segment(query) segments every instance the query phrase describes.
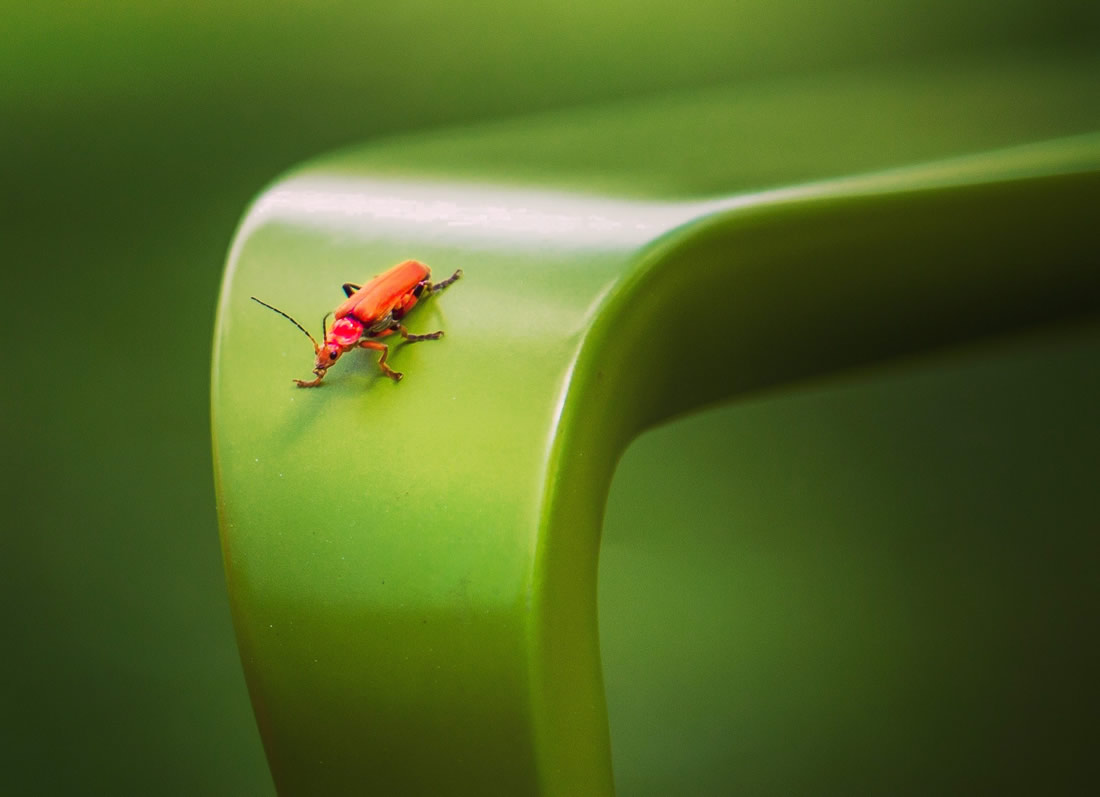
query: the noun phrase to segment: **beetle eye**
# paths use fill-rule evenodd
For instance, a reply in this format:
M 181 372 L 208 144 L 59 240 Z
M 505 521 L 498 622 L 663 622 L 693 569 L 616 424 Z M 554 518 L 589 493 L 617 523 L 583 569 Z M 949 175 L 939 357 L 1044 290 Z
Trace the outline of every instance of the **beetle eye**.
M 337 356 L 337 354 L 335 350 L 330 350 L 329 355 L 330 360 L 335 360 Z

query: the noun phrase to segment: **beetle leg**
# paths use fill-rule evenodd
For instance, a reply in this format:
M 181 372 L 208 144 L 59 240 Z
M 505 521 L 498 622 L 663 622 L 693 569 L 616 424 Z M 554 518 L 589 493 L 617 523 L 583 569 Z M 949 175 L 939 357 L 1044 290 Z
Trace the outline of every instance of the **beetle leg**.
M 344 283 L 342 288 L 348 298 L 354 293 L 360 290 L 362 286 L 351 283 Z
M 390 329 L 395 329 L 409 342 L 417 342 L 425 340 L 436 340 L 443 336 L 444 332 L 440 331 L 423 334 L 411 334 L 403 324 L 395 323 Z
M 292 380 L 300 387 L 305 388 L 318 386 L 321 382 L 324 376 L 317 376 L 315 379 L 308 381 L 297 379 Z
M 400 381 L 404 374 L 395 371 L 386 364 L 386 360 L 388 355 L 388 345 L 371 340 L 362 340 L 359 345 L 363 348 L 366 348 L 381 351 L 382 353 L 378 361 L 378 365 L 384 374 L 395 381 Z
M 438 283 L 429 286 L 432 294 L 440 293 L 464 275 L 462 269 L 457 269 L 450 277 Z

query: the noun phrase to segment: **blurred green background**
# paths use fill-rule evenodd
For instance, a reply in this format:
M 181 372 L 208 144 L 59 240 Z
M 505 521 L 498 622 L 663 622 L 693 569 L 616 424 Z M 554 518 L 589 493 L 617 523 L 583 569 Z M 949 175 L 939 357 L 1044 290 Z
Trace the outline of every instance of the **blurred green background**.
M 1096 627 L 1100 612 L 1100 422 L 1100 325 L 1093 321 L 974 344 L 749 399 L 645 433 L 624 455 L 611 491 L 601 551 L 601 638 L 617 786 L 620 794 L 714 794 L 1070 794 L 1089 790 L 1097 740 Z
M 5 621 L 0 792 L 262 794 L 271 788 L 237 658 L 223 585 L 210 468 L 208 398 L 209 344 L 222 265 L 234 228 L 249 199 L 280 172 L 327 149 L 373 138 L 615 100 L 798 75 L 990 56 L 1022 60 L 1097 51 L 1096 3 L 835 0 L 813 6 L 793 0 L 730 2 L 552 2 L 527 6 L 495 1 L 472 8 L 441 2 L 230 3 L 3 4 L 0 55 L 0 210 L 9 383 L 3 395 L 4 525 L 0 588 Z M 848 440 L 820 436 L 830 426 L 829 395 L 763 412 L 736 448 L 702 447 L 699 468 L 715 477 L 698 489 L 662 496 L 662 506 L 711 505 L 713 518 L 727 518 L 726 490 L 756 453 L 842 450 Z M 609 542 L 651 511 L 615 496 L 652 493 L 664 461 L 706 423 L 711 440 L 733 433 L 746 418 L 726 410 L 645 437 L 626 457 L 609 506 Z M 1072 448 L 1048 454 L 1075 474 L 1093 466 L 1079 414 Z M 949 398 L 970 375 L 944 375 L 939 415 L 958 418 Z M 782 469 L 750 476 L 781 499 L 790 475 Z M 804 440 L 768 434 L 798 421 L 819 430 Z M 1095 367 L 1082 385 L 1053 379 L 1067 391 L 1096 390 Z M 1074 374 L 1095 360 L 1095 346 L 1064 367 Z M 552 148 L 532 156 L 549 177 L 556 157 Z M 608 683 L 612 719 L 629 708 Z

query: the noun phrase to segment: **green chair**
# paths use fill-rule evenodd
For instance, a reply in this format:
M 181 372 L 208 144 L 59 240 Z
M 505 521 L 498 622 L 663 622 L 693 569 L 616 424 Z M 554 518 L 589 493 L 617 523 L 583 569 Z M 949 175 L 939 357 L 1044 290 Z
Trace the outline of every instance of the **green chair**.
M 635 731 L 608 719 L 599 648 L 604 627 L 606 680 L 676 663 L 691 647 L 605 638 L 649 594 L 724 575 L 720 558 L 668 575 L 669 583 L 616 584 L 616 596 L 597 595 L 602 518 L 617 460 L 638 433 L 683 414 L 741 397 L 788 393 L 814 380 L 956 344 L 1096 315 L 1100 293 L 1096 223 L 1100 183 L 1100 146 L 1095 110 L 1080 102 L 1092 86 L 1092 71 L 1056 57 L 1025 70 L 996 63 L 785 79 L 428 135 L 328 156 L 289 173 L 260 195 L 245 217 L 229 256 L 218 315 L 213 372 L 213 419 L 220 522 L 232 606 L 250 692 L 276 784 L 282 793 L 608 794 L 617 782 L 645 792 L 645 779 L 618 767 Z M 464 279 L 408 316 L 411 332 L 446 331 L 442 341 L 391 347 L 390 363 L 406 377 L 398 385 L 382 376 L 369 352 L 348 354 L 316 390 L 297 390 L 290 379 L 309 376 L 314 353 L 292 325 L 249 300 L 255 295 L 309 327 L 343 300 L 342 282 L 360 282 L 408 257 L 429 263 L 437 280 L 461 267 Z M 736 686 L 712 661 L 687 690 L 716 700 Z M 722 789 L 722 775 L 679 771 L 671 753 L 667 774 L 690 792 Z M 691 539 L 690 511 L 680 527 L 647 526 L 642 508 L 637 539 Z M 654 623 L 690 622 L 692 606 L 678 604 Z M 633 708 L 676 697 L 639 693 Z M 713 617 L 737 608 L 719 604 L 696 609 Z

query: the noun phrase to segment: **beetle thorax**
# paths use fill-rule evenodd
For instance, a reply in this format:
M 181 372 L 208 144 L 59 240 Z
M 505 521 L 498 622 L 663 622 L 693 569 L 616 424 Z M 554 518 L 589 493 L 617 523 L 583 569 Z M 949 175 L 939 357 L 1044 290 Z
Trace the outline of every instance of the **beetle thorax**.
M 332 327 L 328 332 L 326 343 L 333 344 L 342 347 L 350 347 L 356 345 L 363 335 L 364 329 L 363 325 L 353 318 L 346 316 L 335 321 Z

